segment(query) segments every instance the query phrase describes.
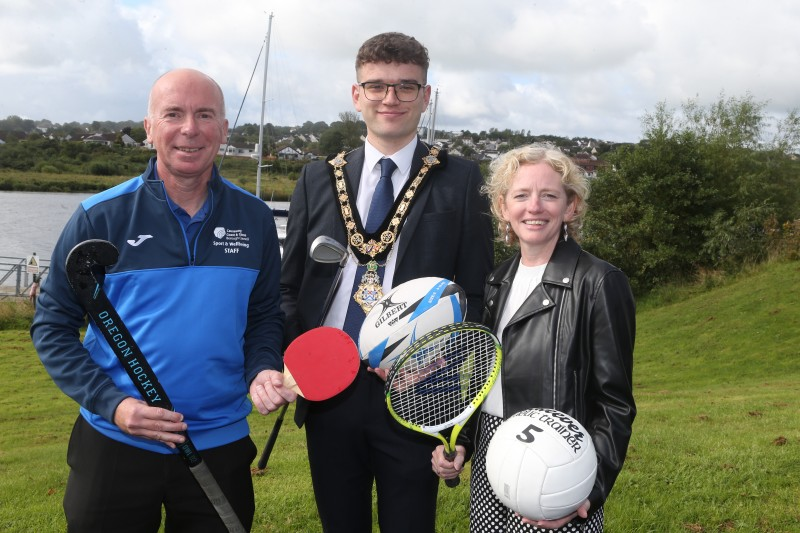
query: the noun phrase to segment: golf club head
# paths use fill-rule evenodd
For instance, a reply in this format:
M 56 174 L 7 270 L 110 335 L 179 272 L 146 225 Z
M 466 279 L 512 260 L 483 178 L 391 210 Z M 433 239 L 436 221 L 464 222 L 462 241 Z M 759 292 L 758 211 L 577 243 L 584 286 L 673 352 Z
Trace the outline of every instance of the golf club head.
M 321 263 L 341 263 L 347 258 L 347 249 L 337 241 L 325 235 L 319 235 L 312 243 L 310 250 L 310 257 L 315 261 Z

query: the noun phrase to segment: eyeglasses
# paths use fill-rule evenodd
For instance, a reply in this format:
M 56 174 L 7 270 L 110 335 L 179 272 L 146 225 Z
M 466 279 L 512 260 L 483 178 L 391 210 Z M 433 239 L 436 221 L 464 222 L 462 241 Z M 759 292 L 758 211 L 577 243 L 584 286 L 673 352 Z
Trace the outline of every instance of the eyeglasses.
M 387 97 L 389 88 L 394 88 L 395 95 L 399 101 L 406 102 L 411 102 L 417 99 L 420 90 L 424 85 L 412 82 L 404 82 L 392 84 L 377 82 L 366 82 L 359 84 L 362 88 L 367 99 L 373 101 L 381 101 Z

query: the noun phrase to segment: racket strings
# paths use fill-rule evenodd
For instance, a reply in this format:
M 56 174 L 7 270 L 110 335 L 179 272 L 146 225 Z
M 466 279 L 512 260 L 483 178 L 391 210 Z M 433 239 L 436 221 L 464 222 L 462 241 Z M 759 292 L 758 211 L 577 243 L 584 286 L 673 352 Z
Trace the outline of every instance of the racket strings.
M 411 424 L 424 428 L 447 427 L 469 410 L 476 398 L 484 396 L 498 361 L 496 341 L 489 332 L 478 329 L 462 329 L 445 333 L 431 340 L 400 363 L 392 372 L 387 388 L 390 407 L 399 417 Z

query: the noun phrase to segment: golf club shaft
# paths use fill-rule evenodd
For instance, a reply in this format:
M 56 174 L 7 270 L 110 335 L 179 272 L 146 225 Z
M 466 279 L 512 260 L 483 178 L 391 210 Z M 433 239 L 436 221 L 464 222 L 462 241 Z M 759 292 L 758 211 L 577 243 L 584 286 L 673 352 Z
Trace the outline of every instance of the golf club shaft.
M 289 404 L 287 403 L 282 407 L 273 427 L 267 442 L 257 465 L 258 469 L 263 470 L 266 466 L 270 457 L 285 416 Z M 345 252 L 338 264 L 338 267 L 334 279 L 326 297 L 319 322 L 319 326 L 323 325 L 342 275 L 347 256 Z

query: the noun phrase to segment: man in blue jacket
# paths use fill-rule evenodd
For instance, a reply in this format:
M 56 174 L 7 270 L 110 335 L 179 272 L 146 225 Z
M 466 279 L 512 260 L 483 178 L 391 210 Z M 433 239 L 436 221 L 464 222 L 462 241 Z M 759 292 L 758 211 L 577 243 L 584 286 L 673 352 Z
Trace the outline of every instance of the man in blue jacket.
M 164 506 L 167 530 L 223 531 L 222 521 L 174 449 L 187 430 L 244 526 L 250 528 L 255 510 L 250 465 L 256 454 L 246 418 L 252 409 L 247 393 L 262 415 L 297 397 L 283 386 L 281 350 L 283 323 L 279 294 L 280 252 L 272 213 L 262 201 L 221 177 L 213 161 L 228 130 L 222 91 L 215 81 L 199 71 L 181 68 L 164 74 L 152 87 L 144 127 L 157 153 L 142 175 L 83 201 L 67 224 L 54 250 L 49 277 L 44 282 L 30 333 L 42 362 L 58 387 L 81 406 L 71 435 L 67 459 L 71 468 L 63 503 L 69 531 L 158 531 Z M 87 238 L 108 240 L 120 250 L 119 261 L 104 272 L 103 288 L 174 404 L 175 412 L 147 406 L 96 326 L 91 323 L 81 344 L 78 331 L 84 324 L 84 311 L 69 287 L 64 267 L 68 252 Z

